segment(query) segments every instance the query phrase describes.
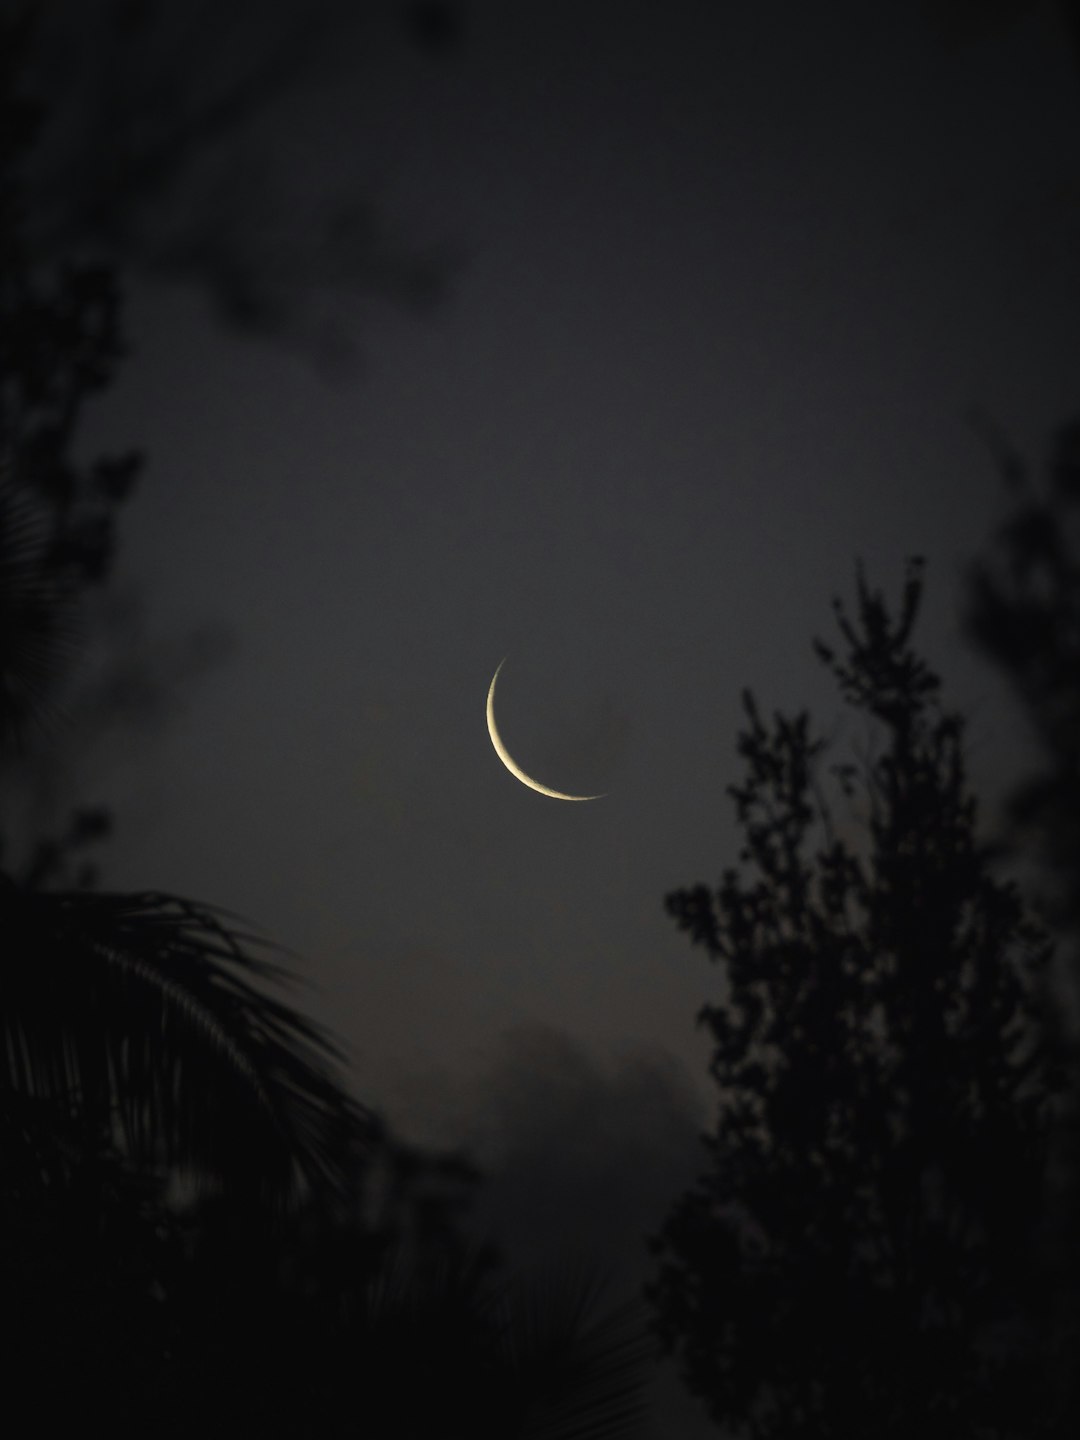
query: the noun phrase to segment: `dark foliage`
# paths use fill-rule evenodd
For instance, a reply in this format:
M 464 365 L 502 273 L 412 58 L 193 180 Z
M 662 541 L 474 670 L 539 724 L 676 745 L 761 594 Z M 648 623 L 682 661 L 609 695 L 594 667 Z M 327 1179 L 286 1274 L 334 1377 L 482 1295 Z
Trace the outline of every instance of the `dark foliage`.
M 1013 855 L 1037 859 L 1042 904 L 1060 939 L 1061 966 L 1056 980 L 1064 1001 L 1052 1013 L 1052 1037 L 1073 1081 L 1068 1106 L 1055 1139 L 1056 1185 L 1050 1213 L 1056 1266 L 1058 1325 L 1073 1362 L 1067 1367 L 1071 1430 L 1080 1423 L 1080 1301 L 1080 1094 L 1076 1086 L 1080 1053 L 1076 1027 L 1077 982 L 1080 978 L 1080 703 L 1080 420 L 1061 426 L 1047 451 L 1040 485 L 1013 447 L 993 429 L 988 430 L 1008 493 L 1008 511 L 986 550 L 970 569 L 967 618 L 970 637 L 1010 683 L 1035 744 L 1034 771 L 1011 793 L 1009 811 L 1012 829 L 1008 842 Z
M 131 1158 L 247 1189 L 262 1200 L 287 1199 L 297 1189 L 344 1184 L 342 1165 L 351 1145 L 376 1139 L 379 1128 L 371 1116 L 350 1101 L 324 1067 L 336 1054 L 330 1042 L 295 1010 L 271 998 L 263 982 L 284 979 L 284 973 L 254 953 L 214 912 L 165 895 L 30 894 L 0 874 L 0 923 L 5 937 L 6 963 L 0 973 L 0 1091 L 77 1105 L 92 1136 L 112 1129 Z
M 401 1143 L 334 1078 L 338 1052 L 328 1036 L 273 994 L 289 977 L 221 911 L 169 895 L 91 893 L 83 854 L 110 831 L 107 810 L 81 804 L 21 855 L 8 832 L 0 836 L 0 1297 L 7 1410 L 43 1433 L 102 1428 L 114 1436 L 415 1437 L 452 1433 L 502 1440 L 611 1440 L 632 1432 L 654 1348 L 632 1306 L 597 1316 L 594 1277 L 570 1271 L 534 1282 L 506 1280 L 491 1249 L 465 1241 L 463 1219 L 478 1175 L 464 1156 L 424 1154 Z M 140 467 L 134 454 L 76 463 L 73 448 L 86 401 L 108 384 L 122 352 L 119 285 L 111 265 L 53 263 L 56 244 L 102 241 L 139 260 L 141 207 L 182 177 L 193 153 L 256 107 L 298 57 L 276 52 L 245 81 L 201 110 L 183 94 L 114 91 L 116 110 L 85 136 L 87 169 L 58 183 L 53 230 L 27 241 L 27 202 L 21 167 L 45 117 L 19 90 L 34 28 L 0 0 L 0 792 L 0 820 L 30 761 L 51 773 L 50 724 L 62 730 L 64 686 L 80 651 L 87 600 L 110 579 L 117 517 Z M 57 7 L 48 15 L 88 24 L 95 44 L 117 43 L 118 77 L 161 6 L 137 3 Z M 210 226 L 199 263 L 229 268 L 222 303 L 247 296 L 254 320 L 270 305 L 256 266 L 246 273 L 230 235 Z M 439 50 L 453 42 L 450 10 L 426 5 L 413 16 L 417 43 Z M 221 7 L 198 6 L 189 44 L 198 40 Z M 159 127 L 139 128 L 136 102 L 151 106 Z M 136 151 L 116 148 L 118 115 Z M 164 76 L 177 79 L 176 55 L 164 59 Z
M 910 644 L 922 587 L 917 561 L 909 571 L 898 619 L 859 574 L 857 614 L 836 603 L 843 647 L 815 646 L 848 704 L 874 721 L 880 744 L 875 755 L 829 768 L 850 815 L 841 826 L 820 783 L 825 746 L 811 736 L 808 717 L 764 719 L 749 694 L 739 747 L 747 777 L 730 790 L 745 837 L 739 868 L 727 869 L 715 891 L 701 885 L 668 896 L 668 910 L 721 970 L 721 997 L 700 1011 L 715 1043 L 711 1072 L 719 1090 L 717 1130 L 704 1138 L 709 1161 L 697 1184 L 676 1205 L 654 1246 L 661 1262 L 650 1294 L 660 1335 L 716 1421 L 756 1440 L 917 1435 L 1032 1437 L 1049 1431 L 1055 1401 L 1043 1364 L 1050 1352 L 1038 1268 L 1051 1098 L 1060 1083 L 1041 1035 L 1035 983 L 1049 956 L 1048 942 L 1025 916 L 1017 889 L 994 878 L 965 775 L 962 718 L 942 708 L 939 679 Z
M 295 344 L 333 364 L 355 358 L 359 336 L 343 318 L 345 299 L 376 297 L 401 305 L 427 307 L 442 294 L 449 267 L 447 255 L 398 234 L 385 203 L 357 173 L 321 187 L 305 187 L 273 158 L 280 146 L 265 142 L 266 126 L 280 123 L 314 85 L 332 83 L 343 50 L 359 65 L 371 39 L 371 14 L 348 0 L 233 0 L 225 6 L 214 0 L 55 0 L 36 9 L 23 65 L 43 109 L 38 160 L 29 170 L 31 239 L 38 253 L 50 257 L 86 251 L 130 272 L 198 286 L 211 300 L 220 319 L 236 330 Z M 401 6 L 401 32 L 422 51 L 444 53 L 454 47 L 461 26 L 453 5 Z
M 333 1046 L 298 1014 L 270 997 L 261 982 L 283 978 L 210 910 L 162 895 L 102 896 L 53 890 L 69 861 L 109 833 L 108 811 L 79 805 L 59 834 L 40 834 L 20 863 L 10 836 L 0 837 L 0 930 L 5 938 L 0 988 L 0 1096 L 50 1102 L 79 1113 L 85 1153 L 116 1140 L 131 1159 L 192 1171 L 284 1201 L 304 1186 L 341 1183 L 342 1157 L 376 1126 L 329 1076 Z M 117 279 L 108 267 L 78 265 L 44 266 L 26 238 L 23 169 L 42 118 L 20 85 L 34 26 L 0 16 L 0 132 L 6 144 L 0 167 L 0 501 L 0 771 L 5 805 L 78 652 L 80 622 L 88 598 L 110 575 L 117 512 L 129 494 L 139 462 L 133 454 L 78 462 L 72 457 L 85 404 L 111 380 L 122 349 Z M 49 764 L 48 743 L 36 758 Z
M 1036 846 L 1057 890 L 1053 904 L 1054 918 L 1074 930 L 1080 927 L 1080 892 L 1077 888 L 1077 855 L 1080 850 L 1080 604 L 1080 420 L 1060 429 L 1046 459 L 1044 485 L 1034 485 L 1023 462 L 1007 443 L 995 435 L 1001 469 L 1011 493 L 1010 511 L 995 533 L 987 553 L 970 567 L 967 627 L 976 645 L 998 666 L 1013 687 L 1041 754 L 1041 773 L 1018 789 L 1011 806 L 1019 842 Z

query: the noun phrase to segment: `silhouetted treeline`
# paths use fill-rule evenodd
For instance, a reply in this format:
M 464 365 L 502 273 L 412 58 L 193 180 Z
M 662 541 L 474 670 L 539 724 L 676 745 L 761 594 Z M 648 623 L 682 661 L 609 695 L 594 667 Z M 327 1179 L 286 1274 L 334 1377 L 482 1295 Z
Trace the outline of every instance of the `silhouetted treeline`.
M 980 837 L 965 765 L 963 719 L 942 705 L 940 680 L 911 644 L 923 580 L 911 564 L 898 617 L 860 575 L 855 617 L 837 602 L 841 646 L 815 646 L 849 706 L 871 723 L 872 751 L 837 761 L 812 734 L 807 714 L 767 721 L 747 694 L 747 725 L 738 742 L 746 777 L 730 790 L 744 838 L 739 865 L 724 870 L 718 887 L 700 885 L 669 896 L 668 910 L 718 967 L 718 995 L 699 1015 L 715 1042 L 711 1070 L 718 1092 L 718 1121 L 699 1182 L 677 1203 L 655 1243 L 660 1266 L 650 1291 L 659 1332 L 717 1422 L 755 1440 L 937 1435 L 1025 1439 L 1064 1432 L 1066 1362 L 1053 1301 L 1057 1278 L 1045 1211 L 1054 1133 L 1064 1079 L 1060 1053 L 1048 1041 L 1041 983 L 1052 949 L 1014 884 L 996 877 L 993 851 Z

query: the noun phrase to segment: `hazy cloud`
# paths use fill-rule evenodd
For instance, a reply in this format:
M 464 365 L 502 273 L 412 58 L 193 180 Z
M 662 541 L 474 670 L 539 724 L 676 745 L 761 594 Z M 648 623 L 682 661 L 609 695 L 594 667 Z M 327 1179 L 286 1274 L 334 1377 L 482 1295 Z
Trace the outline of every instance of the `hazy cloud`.
M 646 1263 L 645 1236 L 658 1228 L 670 1206 L 700 1168 L 701 1150 L 697 1137 L 705 1124 L 701 1102 L 682 1063 L 659 1048 L 631 1050 L 606 1062 L 569 1036 L 546 1026 L 529 1023 L 507 1031 L 476 1085 L 463 1143 L 489 1176 L 479 1198 L 477 1219 L 498 1234 L 512 1262 L 548 1257 L 571 1247 L 611 1266 L 621 1283 L 635 1283 Z

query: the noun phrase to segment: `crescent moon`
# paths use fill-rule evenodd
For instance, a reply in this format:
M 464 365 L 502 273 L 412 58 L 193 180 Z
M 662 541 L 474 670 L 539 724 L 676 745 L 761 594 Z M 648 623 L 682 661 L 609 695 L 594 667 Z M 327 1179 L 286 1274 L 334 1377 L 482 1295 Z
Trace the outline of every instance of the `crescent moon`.
M 505 657 L 497 668 L 488 691 L 486 711 L 488 732 L 497 755 L 508 771 L 524 785 L 541 794 L 558 800 L 580 802 L 602 798 L 604 793 L 597 795 L 577 795 L 560 792 L 533 779 L 514 761 L 504 745 L 497 729 L 494 712 L 494 696 L 498 675 L 505 663 Z

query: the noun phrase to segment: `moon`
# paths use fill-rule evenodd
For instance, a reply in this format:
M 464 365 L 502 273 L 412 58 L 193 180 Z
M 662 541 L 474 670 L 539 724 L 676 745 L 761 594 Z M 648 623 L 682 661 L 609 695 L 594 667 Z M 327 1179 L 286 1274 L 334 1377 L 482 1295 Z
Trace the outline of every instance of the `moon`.
M 505 657 L 496 669 L 488 691 L 486 711 L 488 732 L 497 755 L 508 771 L 524 785 L 543 795 L 563 801 L 580 802 L 603 798 L 603 793 L 596 795 L 577 795 L 560 792 L 533 779 L 514 761 L 502 741 L 497 728 L 494 711 L 494 697 L 498 676 L 505 662 Z

